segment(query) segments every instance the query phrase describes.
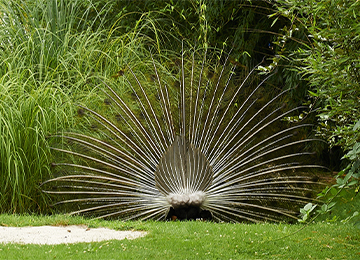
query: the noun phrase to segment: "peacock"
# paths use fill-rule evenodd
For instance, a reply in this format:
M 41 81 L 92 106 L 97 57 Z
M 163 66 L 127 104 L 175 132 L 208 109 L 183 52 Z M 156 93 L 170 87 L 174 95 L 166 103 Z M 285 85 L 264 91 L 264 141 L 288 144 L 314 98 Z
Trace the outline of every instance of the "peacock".
M 305 106 L 290 107 L 286 100 L 289 89 L 273 86 L 264 86 L 272 75 L 258 75 L 260 63 L 250 71 L 231 58 L 231 54 L 211 55 L 208 49 L 201 54 L 193 48 L 186 52 L 183 47 L 181 54 L 162 63 L 151 52 L 141 65 L 133 67 L 128 65 L 110 79 L 100 78 L 96 82 L 102 102 L 91 107 L 78 105 L 77 115 L 88 124 L 90 131 L 66 131 L 52 136 L 56 141 L 52 149 L 60 157 L 52 164 L 56 175 L 42 184 L 43 191 L 53 197 L 55 206 L 63 206 L 71 213 L 98 218 L 173 220 L 192 220 L 197 219 L 232 222 L 290 221 L 298 219 L 299 208 L 315 200 L 314 192 L 321 183 L 315 172 L 325 168 L 314 161 L 313 154 L 306 149 L 317 138 L 307 138 L 306 129 L 312 126 L 300 119 Z

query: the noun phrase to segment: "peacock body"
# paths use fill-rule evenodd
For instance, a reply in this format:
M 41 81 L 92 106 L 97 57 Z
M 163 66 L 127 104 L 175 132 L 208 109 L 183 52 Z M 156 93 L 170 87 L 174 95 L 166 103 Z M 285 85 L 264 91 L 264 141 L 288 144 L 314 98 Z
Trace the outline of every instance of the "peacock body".
M 284 122 L 284 118 L 299 114 L 303 107 L 288 108 L 282 99 L 287 90 L 274 90 L 271 97 L 264 89 L 267 78 L 262 80 L 254 73 L 256 68 L 245 74 L 228 60 L 229 55 L 222 58 L 213 67 L 209 66 L 206 52 L 200 59 L 195 51 L 188 55 L 184 51 L 179 59 L 174 59 L 172 71 L 166 70 L 150 56 L 148 65 L 144 66 L 135 73 L 135 69 L 130 67 L 120 71 L 116 80 L 101 80 L 99 85 L 104 95 L 103 110 L 100 106 L 93 108 L 80 106 L 78 113 L 82 118 L 86 117 L 90 122 L 92 131 L 88 134 L 76 132 L 65 132 L 53 137 L 63 141 L 52 150 L 66 156 L 66 160 L 54 163 L 58 176 L 43 183 L 44 192 L 54 195 L 57 200 L 56 205 L 63 205 L 74 214 L 80 214 L 103 218 L 114 217 L 124 219 L 212 219 L 218 221 L 278 221 L 297 218 L 298 208 L 312 200 L 313 187 L 319 183 L 309 171 L 322 167 L 309 162 L 312 153 L 304 151 L 304 147 L 315 139 L 304 138 L 300 131 L 311 125 L 300 122 L 292 125 L 288 122 Z

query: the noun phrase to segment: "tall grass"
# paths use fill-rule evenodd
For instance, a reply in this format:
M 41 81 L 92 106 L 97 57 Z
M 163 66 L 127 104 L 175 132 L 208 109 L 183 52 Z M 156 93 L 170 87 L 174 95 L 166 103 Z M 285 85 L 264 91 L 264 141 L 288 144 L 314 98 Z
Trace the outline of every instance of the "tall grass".
M 70 125 L 65 111 L 71 111 L 71 107 L 67 96 L 57 89 L 45 86 L 39 88 L 31 91 L 26 91 L 23 84 L 15 80 L 6 80 L 4 76 L 0 84 L 0 183 L 1 187 L 0 192 L 0 208 L 1 212 L 44 212 L 45 208 L 45 198 L 38 188 L 38 185 L 44 177 L 50 176 L 50 168 L 51 159 L 47 143 L 46 136 L 48 132 L 56 131 L 58 127 Z
M 120 35 L 116 20 L 112 28 L 103 28 L 103 22 L 106 17 L 106 5 L 99 11 L 91 1 L 80 1 L 76 0 L 64 1 L 48 0 L 6 1 L 0 0 L 0 198 L 0 212 L 16 213 L 33 212 L 49 213 L 50 209 L 46 205 L 47 198 L 40 191 L 39 184 L 51 175 L 51 162 L 57 160 L 50 152 L 48 135 L 71 128 L 82 127 L 78 123 L 75 102 L 95 106 L 97 78 L 117 80 L 111 76 L 125 68 L 126 64 L 140 62 L 148 51 L 150 46 L 155 46 L 156 51 L 160 49 L 161 41 L 156 30 L 156 23 L 144 14 L 129 32 Z M 153 31 L 154 39 L 145 34 L 145 32 Z

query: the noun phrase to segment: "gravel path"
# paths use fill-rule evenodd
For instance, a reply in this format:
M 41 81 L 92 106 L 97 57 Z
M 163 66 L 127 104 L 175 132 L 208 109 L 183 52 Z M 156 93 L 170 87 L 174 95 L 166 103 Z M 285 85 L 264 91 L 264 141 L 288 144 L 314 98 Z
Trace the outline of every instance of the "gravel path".
M 118 231 L 106 228 L 89 228 L 86 226 L 72 225 L 70 226 L 47 226 L 25 227 L 0 227 L 0 243 L 10 243 L 33 244 L 46 244 L 50 245 L 68 243 L 91 242 L 95 242 L 114 239 L 118 240 L 127 239 L 133 239 L 145 236 L 147 232 L 135 231 Z

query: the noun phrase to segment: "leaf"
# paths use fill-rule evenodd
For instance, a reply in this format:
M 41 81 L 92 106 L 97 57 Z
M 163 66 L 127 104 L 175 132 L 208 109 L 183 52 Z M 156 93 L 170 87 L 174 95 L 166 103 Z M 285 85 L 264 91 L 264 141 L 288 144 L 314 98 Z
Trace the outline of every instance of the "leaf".
M 271 25 L 272 28 L 273 26 L 277 21 L 279 17 L 275 18 Z
M 353 129 L 354 131 L 358 129 L 360 126 L 360 120 L 354 125 Z
M 357 184 L 359 182 L 356 180 L 352 181 L 351 182 L 346 185 L 349 186 L 349 187 Z
M 311 209 L 312 205 L 312 203 L 309 203 L 304 206 L 304 210 L 307 211 Z
M 322 213 L 326 213 L 328 210 L 328 208 L 327 204 L 323 204 L 321 208 Z
M 309 90 L 308 93 L 309 91 L 310 96 L 316 97 L 320 96 L 318 94 L 313 92 Z
M 343 157 L 343 158 L 347 158 L 353 161 L 357 159 L 358 156 L 360 156 L 360 143 L 358 142 L 353 146 L 352 150 L 351 150 L 344 156 Z
M 353 172 L 350 171 L 345 177 L 343 181 L 343 183 L 345 183 L 352 177 L 353 173 Z
M 329 210 L 335 206 L 336 204 L 336 202 L 332 202 L 328 204 L 328 208 Z
M 355 172 L 356 170 L 360 168 L 360 160 L 358 160 L 360 159 L 356 160 L 353 164 L 351 168 L 351 171 Z
M 330 191 L 331 195 L 336 195 L 337 193 L 337 189 L 333 188 L 331 188 Z

